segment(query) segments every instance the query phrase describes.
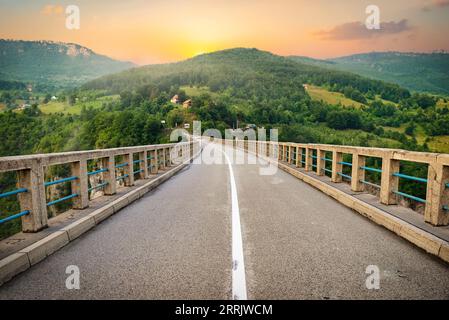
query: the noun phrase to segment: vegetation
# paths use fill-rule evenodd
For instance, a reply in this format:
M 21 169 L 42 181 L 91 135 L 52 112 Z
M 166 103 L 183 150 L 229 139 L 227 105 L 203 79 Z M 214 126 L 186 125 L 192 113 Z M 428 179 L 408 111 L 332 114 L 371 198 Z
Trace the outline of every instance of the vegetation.
M 31 83 L 39 90 L 45 90 L 57 88 L 74 87 L 99 76 L 124 70 L 135 66 L 131 63 L 118 61 L 99 55 L 89 49 L 76 44 L 63 43 L 47 41 L 26 41 L 4 40 L 0 39 L 0 51 L 2 54 L 0 61 L 0 80 L 17 81 Z M 1 81 L 0 82 L 0 89 L 5 89 Z
M 438 94 L 449 94 L 449 53 L 434 53 L 430 54 L 418 53 L 382 52 L 373 52 L 365 54 L 359 54 L 328 60 L 320 60 L 303 57 L 290 57 L 292 60 L 310 65 L 323 67 L 336 70 L 348 71 L 362 76 L 379 80 L 395 83 L 410 90 L 421 92 L 428 92 Z
M 50 89 L 29 91 L 18 84 L 7 84 L 7 89 L 0 90 L 0 102 L 6 109 L 0 113 L 0 134 L 3 142 L 0 146 L 0 156 L 126 146 L 167 142 L 169 129 L 195 119 L 202 120 L 202 129 L 215 128 L 221 130 L 255 124 L 259 127 L 279 128 L 279 140 L 284 141 L 338 144 L 394 148 L 422 151 L 445 151 L 447 147 L 449 132 L 449 108 L 446 98 L 411 92 L 397 85 L 369 79 L 349 73 L 297 62 L 290 59 L 254 49 L 233 49 L 199 56 L 179 63 L 141 67 L 102 77 L 91 81 L 78 88 L 61 90 Z M 14 177 L 2 176 L 0 180 L 0 193 L 14 185 Z M 425 191 L 420 187 L 406 184 L 400 188 L 421 197 Z M 421 176 L 425 169 L 407 163 L 403 171 Z M 0 237 L 18 229 L 17 225 L 4 231 L 0 227 Z M 193 102 L 191 106 L 184 108 L 181 103 L 189 99 Z M 180 99 L 179 103 L 170 102 L 175 94 Z M 28 107 L 18 110 L 20 103 L 29 103 Z

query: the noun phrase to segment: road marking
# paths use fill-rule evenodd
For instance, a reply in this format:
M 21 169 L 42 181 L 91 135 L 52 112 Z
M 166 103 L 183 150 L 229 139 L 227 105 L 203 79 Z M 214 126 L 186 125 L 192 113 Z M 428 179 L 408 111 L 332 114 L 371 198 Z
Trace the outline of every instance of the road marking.
M 243 245 L 241 229 L 239 208 L 237 190 L 232 165 L 226 152 L 222 151 L 228 164 L 230 180 L 232 208 L 232 296 L 234 300 L 247 300 L 246 281 L 243 251 Z

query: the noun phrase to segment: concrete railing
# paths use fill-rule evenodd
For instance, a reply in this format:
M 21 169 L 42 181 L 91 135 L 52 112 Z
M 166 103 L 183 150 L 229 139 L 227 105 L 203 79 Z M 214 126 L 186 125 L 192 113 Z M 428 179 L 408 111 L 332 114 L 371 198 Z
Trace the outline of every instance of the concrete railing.
M 159 170 L 171 165 L 175 161 L 184 161 L 193 157 L 194 147 L 198 142 L 182 142 L 184 143 L 153 145 L 83 151 L 6 157 L 0 158 L 0 172 L 9 172 L 13 171 L 17 173 L 17 189 L 0 194 L 0 198 L 17 195 L 20 206 L 20 213 L 12 213 L 9 217 L 2 219 L 2 222 L 22 218 L 22 232 L 36 232 L 48 226 L 48 218 L 47 207 L 71 199 L 73 209 L 86 209 L 89 205 L 89 192 L 93 189 L 102 188 L 105 196 L 116 194 L 118 181 L 123 180 L 125 186 L 133 186 L 136 179 L 147 179 L 152 174 L 157 174 Z M 53 184 L 70 182 L 72 195 L 46 203 L 46 187 Z M 64 163 L 70 165 L 71 177 L 53 181 L 44 181 L 46 168 L 53 165 L 63 165 Z M 103 182 L 97 186 L 89 187 L 88 177 L 92 175 L 100 175 Z M 97 160 L 99 165 L 96 170 L 88 172 L 88 160 Z M 119 165 L 115 163 L 117 155 L 124 159 Z M 118 167 L 122 174 L 117 177 Z
M 352 191 L 358 192 L 364 190 L 365 186 L 369 185 L 379 190 L 379 199 L 382 204 L 389 205 L 398 204 L 398 196 L 407 198 L 425 204 L 424 217 L 425 221 L 435 226 L 442 226 L 449 225 L 449 154 L 417 152 L 395 149 L 346 146 L 317 144 L 308 144 L 281 142 L 271 142 L 246 140 L 234 142 L 235 147 L 238 143 L 245 149 L 260 155 L 275 157 L 279 160 L 303 169 L 307 172 L 314 172 L 321 177 L 328 173 L 332 182 L 339 183 L 345 179 L 350 182 Z M 399 179 L 404 179 L 426 184 L 426 194 L 425 199 L 399 191 Z M 400 161 L 428 164 L 427 177 L 415 177 L 400 172 Z M 376 172 L 380 177 L 380 184 L 371 183 L 364 178 L 367 171 Z M 380 168 L 366 167 L 367 158 L 377 158 L 382 163 Z M 344 162 L 343 158 L 346 154 L 352 156 L 352 162 Z M 350 167 L 348 175 L 343 173 L 343 166 Z

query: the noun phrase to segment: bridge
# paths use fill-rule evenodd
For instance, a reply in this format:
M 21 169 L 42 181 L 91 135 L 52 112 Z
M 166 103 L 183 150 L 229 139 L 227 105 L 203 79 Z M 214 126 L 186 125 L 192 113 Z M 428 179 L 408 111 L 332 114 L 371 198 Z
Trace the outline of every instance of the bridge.
M 23 231 L 0 241 L 0 299 L 337 299 L 449 299 L 449 155 L 389 149 L 294 143 L 206 139 L 183 143 L 0 158 L 0 172 L 17 172 L 17 188 L 0 194 L 0 198 L 17 197 L 21 209 L 0 220 L 1 224 L 20 218 Z M 426 168 L 428 177 L 417 177 L 401 172 L 402 163 L 418 163 Z M 48 200 L 48 188 L 60 184 L 70 184 L 71 195 Z M 46 169 L 63 164 L 70 168 L 68 176 L 46 181 Z M 405 192 L 402 188 L 404 180 L 420 184 L 426 189 L 425 197 Z M 72 265 L 79 269 L 79 290 L 67 288 L 68 269 Z M 72 203 L 67 211 L 48 219 L 49 208 L 62 203 Z M 369 287 L 370 279 L 377 271 L 379 278 L 376 285 Z

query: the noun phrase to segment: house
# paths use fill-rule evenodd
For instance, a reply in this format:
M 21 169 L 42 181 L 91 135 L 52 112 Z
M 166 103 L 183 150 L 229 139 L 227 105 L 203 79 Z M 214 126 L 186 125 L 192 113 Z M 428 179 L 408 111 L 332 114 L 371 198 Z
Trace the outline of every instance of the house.
M 26 103 L 22 103 L 18 108 L 18 110 L 23 110 L 27 108 L 31 107 L 31 105 Z
M 190 107 L 191 107 L 192 103 L 191 99 L 187 99 L 189 100 L 184 101 L 182 106 L 184 106 L 182 107 L 186 109 Z
M 52 101 L 56 101 L 58 98 L 56 96 L 52 96 L 51 99 Z
M 27 84 L 26 88 L 28 92 L 32 92 L 33 89 L 31 84 Z
M 170 103 L 178 104 L 179 102 L 179 97 L 178 95 L 174 95 L 170 101 L 172 102 Z

